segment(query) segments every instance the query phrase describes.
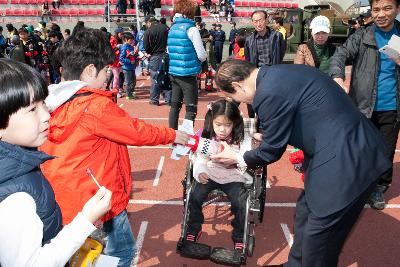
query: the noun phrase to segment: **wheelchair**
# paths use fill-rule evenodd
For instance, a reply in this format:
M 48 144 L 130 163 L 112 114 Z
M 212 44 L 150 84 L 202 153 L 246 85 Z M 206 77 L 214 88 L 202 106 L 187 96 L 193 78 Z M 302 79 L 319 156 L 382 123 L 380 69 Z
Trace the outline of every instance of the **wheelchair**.
M 247 192 L 246 207 L 245 224 L 243 236 L 243 248 L 239 254 L 237 250 L 230 250 L 225 248 L 219 247 L 212 248 L 208 245 L 196 242 L 190 242 L 186 241 L 187 227 L 189 216 L 189 207 L 190 197 L 193 186 L 194 179 L 193 174 L 193 155 L 189 155 L 189 159 L 186 168 L 185 176 L 182 181 L 183 189 L 183 221 L 181 225 L 181 233 L 176 247 L 176 251 L 180 256 L 204 260 L 209 259 L 215 263 L 233 266 L 245 265 L 248 256 L 252 257 L 255 245 L 255 228 L 258 223 L 262 223 L 263 219 L 266 194 L 266 167 L 259 167 L 248 172 L 253 178 L 251 183 L 246 183 L 245 186 Z M 213 203 L 216 203 L 226 199 L 226 195 L 221 190 L 217 189 L 209 193 L 207 200 L 203 204 L 203 208 Z M 245 133 L 252 135 L 257 127 L 253 119 L 245 119 Z

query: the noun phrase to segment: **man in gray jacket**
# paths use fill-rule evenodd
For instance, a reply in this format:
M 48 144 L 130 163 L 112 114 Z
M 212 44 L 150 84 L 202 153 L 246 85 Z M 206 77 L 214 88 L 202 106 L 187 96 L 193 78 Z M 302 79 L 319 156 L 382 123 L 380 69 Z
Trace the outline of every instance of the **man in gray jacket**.
M 400 11 L 400 0 L 370 0 L 372 11 L 372 16 L 375 22 L 373 25 L 359 30 L 349 37 L 343 46 L 338 48 L 331 60 L 330 75 L 349 95 L 355 104 L 359 109 L 378 129 L 385 139 L 387 146 L 387 157 L 393 162 L 399 130 L 400 114 L 399 91 L 400 93 L 400 58 L 390 58 L 378 50 L 386 45 L 393 35 L 400 36 L 400 23 L 394 19 Z M 384 194 L 392 182 L 393 167 L 391 169 L 382 175 L 375 190 L 371 195 L 369 201 L 371 207 L 379 210 L 384 209 L 385 205 Z M 353 64 L 351 78 L 350 89 L 344 87 L 345 71 L 345 62 L 350 60 Z

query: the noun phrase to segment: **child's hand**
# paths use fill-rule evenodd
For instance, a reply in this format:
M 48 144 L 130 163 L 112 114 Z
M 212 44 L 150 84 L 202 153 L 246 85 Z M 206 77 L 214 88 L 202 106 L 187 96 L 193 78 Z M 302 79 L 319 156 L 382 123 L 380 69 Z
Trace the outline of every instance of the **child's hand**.
M 228 168 L 238 163 L 237 156 L 236 154 L 228 144 L 225 141 L 220 143 L 224 146 L 224 150 L 221 152 L 215 155 L 211 155 L 210 158 L 212 161 L 223 165 L 224 166 Z
M 103 186 L 98 190 L 94 196 L 87 201 L 82 210 L 81 213 L 92 223 L 96 222 L 99 218 L 101 218 L 104 214 L 110 210 L 111 206 L 111 200 L 112 192 L 108 190 Z
M 204 184 L 208 183 L 209 177 L 206 173 L 202 172 L 201 174 L 200 172 L 198 179 L 199 177 L 199 182 L 203 184 Z
M 260 133 L 254 133 L 253 136 L 254 139 L 261 142 L 262 140 L 262 134 Z
M 174 142 L 174 143 L 184 145 L 188 142 L 189 138 L 188 134 L 186 132 L 178 130 L 175 130 L 176 136 Z

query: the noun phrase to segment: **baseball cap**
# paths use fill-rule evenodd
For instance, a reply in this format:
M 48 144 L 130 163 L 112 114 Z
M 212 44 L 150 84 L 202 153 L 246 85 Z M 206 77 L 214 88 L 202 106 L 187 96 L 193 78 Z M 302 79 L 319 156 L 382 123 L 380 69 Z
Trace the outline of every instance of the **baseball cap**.
M 312 34 L 317 34 L 315 33 L 321 32 L 330 33 L 330 22 L 328 18 L 320 15 L 320 16 L 315 17 L 311 22 L 310 27 L 312 31 Z
M 116 28 L 114 32 L 117 33 L 123 33 L 124 31 L 122 27 L 117 27 L 119 28 Z

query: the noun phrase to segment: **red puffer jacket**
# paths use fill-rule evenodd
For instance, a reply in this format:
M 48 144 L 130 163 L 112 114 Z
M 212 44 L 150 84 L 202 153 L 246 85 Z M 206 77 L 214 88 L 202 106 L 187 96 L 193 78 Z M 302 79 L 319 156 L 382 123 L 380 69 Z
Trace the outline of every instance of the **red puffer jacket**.
M 141 120 L 132 117 L 114 103 L 111 99 L 111 93 L 102 90 L 83 87 L 76 94 L 90 92 L 91 94 L 77 97 L 59 107 L 51 115 L 48 141 L 39 149 L 57 158 L 42 164 L 42 170 L 46 178 L 50 181 L 55 193 L 56 200 L 61 208 L 64 225 L 69 223 L 83 207 L 87 200 L 94 195 L 98 188 L 91 178 L 87 175 L 86 170 L 90 168 L 100 184 L 112 191 L 112 206 L 110 211 L 104 216 L 103 221 L 113 218 L 126 208 L 131 194 L 132 187 L 131 166 L 127 145 L 136 146 L 166 144 L 173 142 L 176 135 L 174 130 L 169 128 L 150 125 Z

